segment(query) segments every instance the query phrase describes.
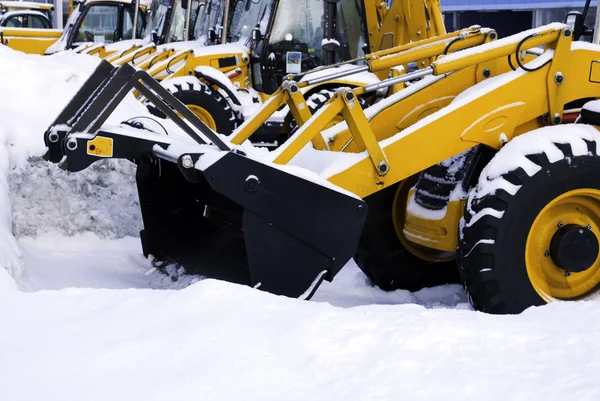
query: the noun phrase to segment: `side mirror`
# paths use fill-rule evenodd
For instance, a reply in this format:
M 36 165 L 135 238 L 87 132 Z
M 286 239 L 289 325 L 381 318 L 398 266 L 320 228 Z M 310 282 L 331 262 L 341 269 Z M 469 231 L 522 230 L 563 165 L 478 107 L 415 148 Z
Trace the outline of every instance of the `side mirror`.
M 255 44 L 261 41 L 263 37 L 262 38 L 262 34 L 260 30 L 260 25 L 258 24 L 253 28 L 252 33 L 252 40 Z
M 567 15 L 565 19 L 565 24 L 569 26 L 573 32 L 573 40 L 578 40 L 582 34 L 584 34 L 586 28 L 584 24 L 584 17 L 581 12 L 577 11 L 570 11 Z

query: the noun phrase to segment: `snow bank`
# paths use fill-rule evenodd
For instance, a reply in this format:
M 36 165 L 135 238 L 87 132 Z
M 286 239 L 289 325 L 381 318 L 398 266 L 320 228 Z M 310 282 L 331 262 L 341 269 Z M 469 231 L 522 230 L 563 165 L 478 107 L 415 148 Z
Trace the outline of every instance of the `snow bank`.
M 61 291 L 9 294 L 0 305 L 1 324 L 10 330 L 0 330 L 0 383 L 4 401 L 31 400 L 104 400 L 118 398 L 130 401 L 179 400 L 330 400 L 568 400 L 597 400 L 600 389 L 596 376 L 600 363 L 593 355 L 600 352 L 600 311 L 595 303 L 564 303 L 528 310 L 517 316 L 492 316 L 465 310 L 427 309 L 418 305 L 376 305 L 342 308 L 319 302 L 305 302 L 267 294 L 245 287 L 206 279 L 180 291 L 66 289 Z
M 91 56 L 68 53 L 51 56 L 29 55 L 0 46 L 0 76 L 6 77 L 0 81 L 0 176 L 0 265 L 18 279 L 22 273 L 19 248 L 12 234 L 29 235 L 52 232 L 68 235 L 93 229 L 101 235 L 114 238 L 137 233 L 140 227 L 132 164 L 126 161 L 111 160 L 79 173 L 71 175 L 61 170 L 57 166 L 40 159 L 45 151 L 43 136 L 45 131 L 95 68 L 100 59 Z M 148 115 L 146 109 L 132 97 L 117 108 L 110 120 L 117 123 L 134 116 Z

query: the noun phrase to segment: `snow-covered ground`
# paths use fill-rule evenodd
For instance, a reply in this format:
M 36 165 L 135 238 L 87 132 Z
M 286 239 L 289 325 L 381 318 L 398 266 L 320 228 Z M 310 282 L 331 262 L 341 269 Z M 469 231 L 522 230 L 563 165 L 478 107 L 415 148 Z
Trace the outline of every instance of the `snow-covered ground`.
M 143 257 L 137 234 L 141 226 L 131 166 L 126 162 L 110 161 L 71 175 L 39 159 L 44 150 L 42 134 L 97 62 L 88 56 L 26 56 L 0 47 L 0 173 L 0 401 L 105 400 L 263 400 L 600 400 L 600 385 L 595 375 L 600 367 L 600 309 L 595 302 L 563 303 L 530 309 L 518 316 L 493 316 L 472 311 L 460 285 L 449 285 L 414 292 L 398 291 L 385 293 L 372 285 L 351 261 L 332 283 L 325 282 L 310 302 L 285 298 L 238 285 L 194 277 L 161 274 Z M 146 112 L 132 97 L 116 111 L 115 122 Z

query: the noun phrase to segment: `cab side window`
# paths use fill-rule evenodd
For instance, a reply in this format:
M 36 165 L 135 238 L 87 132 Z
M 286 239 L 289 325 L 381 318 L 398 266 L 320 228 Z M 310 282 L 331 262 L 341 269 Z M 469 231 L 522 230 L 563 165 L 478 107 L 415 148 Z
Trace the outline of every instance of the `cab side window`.
M 48 21 L 40 17 L 35 15 L 32 15 L 28 17 L 28 28 L 41 29 L 49 29 L 50 27 Z
M 25 27 L 24 25 L 23 16 L 14 16 L 9 18 L 5 21 L 4 26 L 14 28 L 21 28 Z

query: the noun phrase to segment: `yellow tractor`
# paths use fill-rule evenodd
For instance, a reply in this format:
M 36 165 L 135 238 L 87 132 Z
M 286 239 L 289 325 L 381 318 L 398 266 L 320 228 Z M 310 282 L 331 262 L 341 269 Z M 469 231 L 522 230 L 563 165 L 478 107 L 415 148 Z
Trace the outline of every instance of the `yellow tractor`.
M 52 25 L 51 20 L 54 7 L 52 4 L 23 1 L 0 1 L 0 27 L 32 29 L 51 29 Z
M 556 23 L 497 40 L 492 29 L 478 29 L 418 42 L 364 60 L 365 64 L 302 82 L 289 74 L 261 109 L 228 137 L 214 132 L 148 74 L 126 65 L 117 68 L 104 61 L 45 133 L 46 158 L 69 171 L 79 171 L 107 157 L 132 159 L 138 166 L 137 179 L 144 225 L 141 237 L 145 253 L 215 277 L 250 285 L 261 290 L 304 299 L 310 298 L 323 279 L 331 280 L 351 257 L 373 281 L 384 289 L 417 288 L 439 281 L 431 267 L 456 256 L 460 275 L 475 308 L 489 313 L 515 313 L 550 301 L 585 299 L 596 294 L 600 280 L 600 181 L 600 108 L 594 100 L 600 96 L 600 46 L 573 40 L 577 27 Z M 412 61 L 434 58 L 428 67 L 357 88 L 341 88 L 312 116 L 300 89 L 322 79 L 326 81 L 365 71 L 377 71 Z M 172 119 L 167 135 L 145 127 L 141 120 L 114 127 L 101 125 L 131 88 L 138 90 Z M 283 105 L 287 105 L 301 127 L 282 146 L 272 151 L 258 150 L 246 141 Z M 366 109 L 360 107 L 356 97 L 381 89 L 397 87 L 397 92 Z M 341 113 L 344 121 L 324 129 Z M 566 124 L 572 114 L 579 115 L 577 123 Z
M 59 29 L 27 29 L 11 27 L 0 27 L 0 43 L 13 49 L 33 54 L 52 54 L 57 52 L 76 48 L 87 42 L 98 43 L 109 43 L 134 38 L 133 32 L 134 26 L 137 33 L 134 37 L 140 37 L 144 27 L 144 16 L 145 6 L 140 5 L 136 11 L 136 1 L 130 0 L 85 0 L 76 3 L 63 30 Z

